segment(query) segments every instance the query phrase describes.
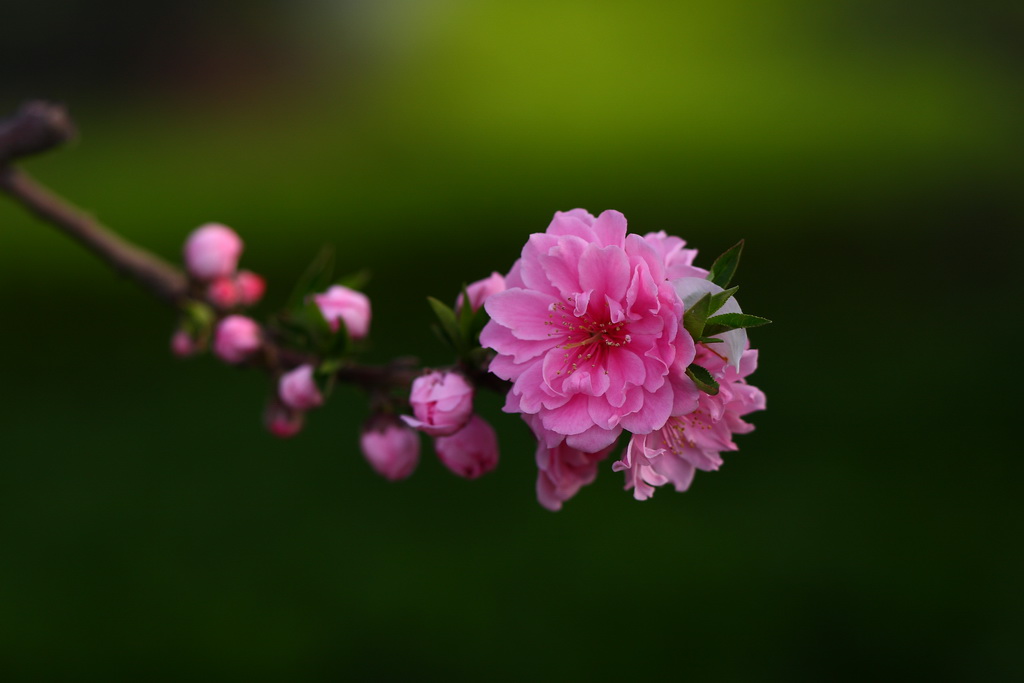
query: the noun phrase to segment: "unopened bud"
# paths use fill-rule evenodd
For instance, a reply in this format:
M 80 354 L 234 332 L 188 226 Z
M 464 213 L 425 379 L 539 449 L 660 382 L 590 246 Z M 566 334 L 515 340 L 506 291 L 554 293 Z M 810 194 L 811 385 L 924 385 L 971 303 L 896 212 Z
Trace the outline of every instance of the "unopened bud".
M 497 465 L 499 457 L 496 432 L 487 422 L 475 414 L 462 429 L 451 435 L 436 438 L 434 443 L 436 452 L 444 465 L 455 474 L 468 479 L 474 479 L 494 469 Z
M 245 306 L 253 305 L 260 301 L 266 291 L 266 286 L 264 278 L 257 274 L 247 270 L 242 270 L 237 273 L 235 281 L 240 303 Z
M 466 291 L 470 300 L 470 306 L 472 311 L 477 311 L 491 295 L 504 291 L 506 287 L 504 276 L 494 271 L 489 277 L 477 281 L 467 286 Z M 462 294 L 460 293 L 456 301 L 455 312 L 460 312 L 464 303 Z
M 182 357 L 192 356 L 201 351 L 201 345 L 197 343 L 187 331 L 183 330 L 177 330 L 173 335 L 170 343 L 172 352 L 175 356 Z
M 334 331 L 338 330 L 340 321 L 344 322 L 349 336 L 353 339 L 362 339 L 368 334 L 371 316 L 370 302 L 364 293 L 336 284 L 324 292 L 313 297 L 322 314 Z
M 323 397 L 313 377 L 313 367 L 308 364 L 303 364 L 284 374 L 280 378 L 278 386 L 278 395 L 284 404 L 296 410 L 305 411 L 318 407 L 323 404 Z
M 199 280 L 207 281 L 222 277 L 229 277 L 234 274 L 243 248 L 243 241 L 232 229 L 220 224 L 211 223 L 201 226 L 191 233 L 184 246 L 184 258 L 186 267 L 191 276 Z
M 420 455 L 420 439 L 417 432 L 393 417 L 380 416 L 367 424 L 360 438 L 360 444 L 363 455 L 376 472 L 391 481 L 396 481 L 409 477 L 417 467 Z
M 239 289 L 235 281 L 229 277 L 218 277 L 210 283 L 207 289 L 207 298 L 209 302 L 220 308 L 225 309 L 232 308 L 240 303 Z
M 407 424 L 433 436 L 441 436 L 453 434 L 464 426 L 472 414 L 474 388 L 460 373 L 435 371 L 419 377 L 412 384 L 410 402 L 415 417 L 401 416 Z
M 221 321 L 216 330 L 214 342 L 214 351 L 219 358 L 228 363 L 233 364 L 241 363 L 258 351 L 262 343 L 260 327 L 256 322 L 249 318 L 238 315 L 231 315 Z
M 273 398 L 267 402 L 263 417 L 265 428 L 273 435 L 279 438 L 289 438 L 294 436 L 302 430 L 305 419 L 304 414 L 285 405 L 275 398 Z

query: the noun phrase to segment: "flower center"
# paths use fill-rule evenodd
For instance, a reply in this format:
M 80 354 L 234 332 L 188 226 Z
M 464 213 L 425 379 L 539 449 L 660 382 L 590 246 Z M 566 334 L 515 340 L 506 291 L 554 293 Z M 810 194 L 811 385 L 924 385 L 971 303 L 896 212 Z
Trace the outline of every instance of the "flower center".
M 596 318 L 587 310 L 581 315 L 577 315 L 574 309 L 575 301 L 571 298 L 566 300 L 569 305 L 559 302 L 552 305 L 547 324 L 563 329 L 548 336 L 563 336 L 563 343 L 558 346 L 567 351 L 564 355 L 565 363 L 568 367 L 567 374 L 571 374 L 585 363 L 589 363 L 592 369 L 597 369 L 598 365 L 603 363 L 603 351 L 629 344 L 632 336 L 623 330 L 628 326 L 625 321 L 614 323 Z

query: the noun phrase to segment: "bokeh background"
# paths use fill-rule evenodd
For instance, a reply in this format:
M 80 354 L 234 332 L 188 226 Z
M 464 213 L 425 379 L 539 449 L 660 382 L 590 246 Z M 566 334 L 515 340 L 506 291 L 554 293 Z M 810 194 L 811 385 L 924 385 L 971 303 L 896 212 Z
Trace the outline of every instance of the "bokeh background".
M 296 276 L 324 243 L 337 245 L 341 270 L 372 269 L 373 361 L 408 352 L 442 365 L 448 356 L 430 334 L 426 294 L 452 299 L 460 284 L 509 267 L 525 240 L 561 208 L 621 209 L 636 232 L 667 229 L 701 250 L 702 265 L 742 237 L 748 244 L 738 279 L 744 308 L 777 321 L 751 335 L 763 362 L 752 380 L 768 393 L 769 407 L 718 474 L 699 474 L 690 492 L 635 503 L 610 468 L 555 515 L 535 503 L 533 449 L 526 428 L 483 395 L 479 408 L 503 435 L 498 471 L 474 483 L 449 475 L 429 451 L 413 479 L 392 485 L 372 474 L 355 447 L 366 407 L 356 391 L 341 391 L 292 442 L 275 441 L 259 425 L 267 380 L 204 358 L 181 362 L 166 350 L 175 319 L 65 238 L 0 196 L 0 675 L 5 680 L 424 680 L 597 680 L 641 676 L 693 680 L 1005 680 L 1024 675 L 1024 624 L 1018 336 L 1024 161 L 1024 12 L 1018 2 L 779 1 L 756 3 L 410 0 L 123 3 L 106 0 L 41 0 L 5 5 L 0 22 L 0 107 L 6 113 L 31 96 L 67 101 L 81 129 L 78 143 L 25 164 L 32 173 L 130 238 L 175 261 L 186 233 L 204 221 L 225 221 L 246 238 L 245 265 L 270 279 L 265 312 L 282 303 Z

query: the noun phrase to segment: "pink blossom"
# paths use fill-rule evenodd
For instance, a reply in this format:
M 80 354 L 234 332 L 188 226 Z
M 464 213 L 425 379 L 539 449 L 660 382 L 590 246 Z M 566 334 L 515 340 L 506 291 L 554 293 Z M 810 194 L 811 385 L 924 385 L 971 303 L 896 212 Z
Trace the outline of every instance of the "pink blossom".
M 477 281 L 471 284 L 466 287 L 466 292 L 469 296 L 471 308 L 474 312 L 479 309 L 490 296 L 494 294 L 505 290 L 506 286 L 504 276 L 494 271 L 489 277 Z M 464 296 L 460 293 L 457 298 L 455 308 L 456 312 L 460 312 L 463 304 Z
M 263 296 L 266 289 L 265 279 L 253 271 L 243 270 L 238 272 L 235 278 L 235 284 L 237 289 L 239 301 L 242 305 L 249 306 L 253 305 L 259 301 Z
M 336 285 L 331 287 L 323 293 L 314 295 L 313 299 L 330 325 L 332 330 L 337 331 L 341 320 L 344 322 L 349 336 L 353 339 L 362 339 L 368 334 L 371 315 L 370 300 L 361 292 L 340 285 Z
M 434 442 L 435 449 L 442 463 L 452 472 L 467 479 L 474 479 L 494 469 L 497 465 L 499 457 L 497 439 L 494 429 L 484 420 L 474 414 L 464 427 L 450 436 L 437 437 Z
M 207 289 L 207 299 L 217 307 L 225 309 L 235 307 L 240 301 L 239 290 L 234 279 L 230 277 L 219 277 L 211 281 Z
M 218 224 L 212 223 L 201 226 L 191 233 L 184 246 L 184 257 L 186 268 L 193 277 L 200 280 L 212 280 L 219 277 L 228 277 L 234 274 L 243 248 L 243 242 L 231 228 Z
M 174 355 L 180 357 L 186 357 L 194 355 L 201 350 L 201 345 L 197 343 L 187 331 L 183 330 L 177 330 L 173 335 L 171 341 L 171 350 Z
M 224 318 L 217 327 L 214 342 L 214 351 L 219 358 L 228 363 L 233 364 L 241 363 L 258 351 L 262 343 L 261 333 L 259 325 L 251 319 L 240 315 L 232 315 Z
M 323 404 L 323 397 L 314 379 L 312 365 L 303 364 L 284 374 L 279 378 L 278 393 L 280 398 L 283 403 L 291 408 L 301 411 L 307 411 Z
M 395 481 L 407 478 L 413 473 L 419 463 L 420 453 L 420 438 L 416 431 L 392 417 L 388 418 L 381 416 L 366 427 L 360 436 L 360 444 L 363 455 L 377 473 L 389 480 Z
M 714 471 L 722 464 L 721 452 L 738 450 L 731 435 L 750 432 L 755 427 L 741 419 L 745 414 L 765 408 L 765 396 L 759 389 L 746 383 L 745 378 L 756 369 L 758 351 L 748 350 L 743 353 L 737 369 L 702 344 L 695 362 L 709 370 L 719 383 L 719 392 L 715 397 L 701 392 L 697 409 L 689 413 L 672 417 L 662 429 L 646 434 L 634 434 L 623 457 L 613 465 L 613 471 L 625 471 L 625 489 L 633 489 L 635 499 L 644 500 L 653 495 L 654 488 L 671 482 L 678 492 L 687 490 L 697 470 Z
M 506 401 L 505 411 L 538 416 L 547 447 L 554 447 L 564 440 L 569 447 L 593 454 L 613 444 L 623 429 L 642 435 L 663 427 L 670 416 L 684 409 L 681 403 L 689 396 L 690 382 L 672 367 L 687 366 L 694 353 L 693 339 L 681 328 L 682 302 L 666 278 L 666 244 L 628 232 L 623 214 L 608 210 L 596 218 L 581 209 L 557 213 L 545 233 L 532 234 L 506 279 L 508 289 L 490 296 L 484 305 L 491 319 L 480 335 L 481 344 L 498 352 L 489 371 L 514 383 Z
M 693 261 L 698 253 L 696 249 L 685 249 L 686 241 L 678 237 L 668 235 L 663 231 L 646 233 L 644 238 L 658 253 L 664 264 L 666 278 L 673 280 L 682 277 L 706 278 L 709 273 L 703 269 L 692 265 Z
M 305 419 L 304 413 L 286 406 L 276 398 L 272 398 L 265 407 L 263 418 L 265 428 L 273 435 L 282 439 L 292 437 L 299 433 L 303 427 Z
M 462 428 L 471 417 L 474 391 L 473 387 L 460 373 L 435 371 L 414 379 L 410 395 L 410 401 L 415 417 L 400 416 L 407 424 L 433 436 L 441 436 L 450 435 Z
M 569 447 L 564 442 L 550 449 L 540 442 L 535 455 L 538 468 L 536 491 L 538 500 L 544 507 L 552 511 L 560 510 L 563 503 L 573 497 L 580 488 L 593 482 L 597 475 L 598 463 L 606 457 L 613 449 L 613 445 L 594 453 L 588 453 Z

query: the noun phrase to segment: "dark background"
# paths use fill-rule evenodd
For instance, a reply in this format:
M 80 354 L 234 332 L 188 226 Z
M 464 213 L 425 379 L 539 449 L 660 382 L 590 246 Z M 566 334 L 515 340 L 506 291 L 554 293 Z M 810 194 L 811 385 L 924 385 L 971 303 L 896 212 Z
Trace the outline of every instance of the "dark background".
M 777 322 L 752 334 L 763 364 L 751 380 L 767 392 L 769 407 L 718 474 L 699 474 L 690 492 L 635 502 L 606 462 L 599 479 L 554 515 L 535 503 L 533 445 L 517 418 L 499 413 L 500 398 L 482 395 L 477 407 L 502 433 L 499 470 L 474 483 L 449 475 L 424 443 L 424 460 L 413 479 L 392 485 L 371 473 L 355 446 L 366 408 L 356 391 L 341 391 L 292 442 L 275 441 L 259 425 L 267 379 L 205 358 L 179 362 L 166 349 L 175 318 L 66 239 L 0 197 L 0 673 L 5 680 L 306 679 L 589 680 L 645 676 L 695 680 L 1006 680 L 1024 674 L 1019 436 L 1018 278 L 1024 210 L 1022 9 L 1018 3 L 769 2 L 756 3 L 365 1 L 115 3 L 53 0 L 6 5 L 0 25 L 0 104 L 5 113 L 33 95 L 67 101 L 81 129 L 78 143 L 25 165 L 33 174 L 137 242 L 175 261 L 186 233 L 204 221 L 225 221 L 247 240 L 243 265 L 269 277 L 266 312 L 281 304 L 297 275 L 324 242 L 338 246 L 342 270 L 372 269 L 373 361 L 408 352 L 440 365 L 448 356 L 428 331 L 427 293 L 451 300 L 461 284 L 508 268 L 530 232 L 541 231 L 560 208 L 621 209 L 636 232 L 666 229 L 701 250 L 701 266 L 743 236 L 748 244 L 738 279 L 743 307 Z

